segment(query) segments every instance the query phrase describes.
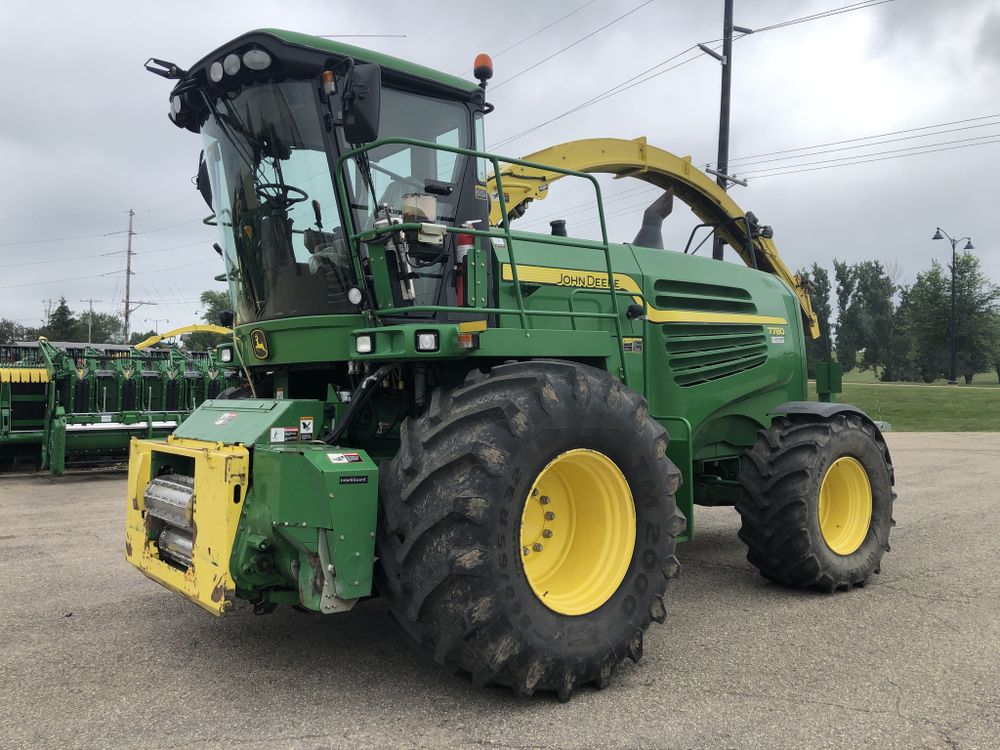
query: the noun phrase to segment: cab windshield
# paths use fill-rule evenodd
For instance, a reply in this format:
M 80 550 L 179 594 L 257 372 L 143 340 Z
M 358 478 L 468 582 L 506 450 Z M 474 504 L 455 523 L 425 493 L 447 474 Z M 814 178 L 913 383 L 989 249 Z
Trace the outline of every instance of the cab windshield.
M 466 173 L 466 156 L 431 148 L 396 144 L 387 144 L 370 149 L 367 153 L 371 169 L 372 184 L 368 186 L 353 161 L 350 165 L 348 175 L 358 226 L 370 226 L 374 219 L 373 213 L 387 205 L 392 215 L 401 215 L 404 194 L 432 194 L 436 196 L 437 215 L 428 220 L 453 224 Z M 408 138 L 451 147 L 474 148 L 469 111 L 463 103 L 433 98 L 386 87 L 382 92 L 378 139 Z M 345 151 L 351 147 L 341 144 Z
M 346 161 L 345 179 L 352 204 L 354 226 L 368 230 L 379 220 L 396 219 L 415 220 L 404 216 L 404 198 L 423 201 L 421 207 L 434 206 L 430 213 L 419 212 L 419 220 L 454 226 L 472 220 L 485 218 L 487 208 L 485 187 L 476 191 L 477 199 L 470 201 L 472 190 L 467 181 L 485 182 L 485 170 L 477 163 L 477 170 L 469 170 L 468 157 L 428 146 L 388 143 L 366 150 L 366 158 Z M 448 147 L 472 148 L 476 146 L 472 117 L 465 103 L 436 98 L 385 87 L 382 91 L 378 139 L 407 138 Z M 422 247 L 411 244 L 390 257 L 387 272 L 391 279 L 392 303 L 398 306 L 454 304 L 454 262 L 448 246 Z M 341 140 L 340 146 L 345 152 L 354 148 Z
M 356 282 L 350 252 L 345 242 L 325 148 L 315 86 L 306 80 L 274 84 L 256 85 L 212 102 L 216 116 L 210 116 L 202 127 L 206 163 L 211 183 L 216 220 L 220 226 L 230 285 L 236 303 L 237 321 L 244 322 L 305 315 L 349 313 L 357 309 L 347 300 L 347 292 Z

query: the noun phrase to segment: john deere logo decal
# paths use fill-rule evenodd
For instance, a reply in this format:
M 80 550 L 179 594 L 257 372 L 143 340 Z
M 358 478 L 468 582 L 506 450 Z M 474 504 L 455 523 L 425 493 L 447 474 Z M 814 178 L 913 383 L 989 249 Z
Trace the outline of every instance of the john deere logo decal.
M 259 329 L 255 329 L 249 334 L 253 352 L 256 358 L 263 360 L 269 358 L 269 351 L 265 334 L 263 330 Z

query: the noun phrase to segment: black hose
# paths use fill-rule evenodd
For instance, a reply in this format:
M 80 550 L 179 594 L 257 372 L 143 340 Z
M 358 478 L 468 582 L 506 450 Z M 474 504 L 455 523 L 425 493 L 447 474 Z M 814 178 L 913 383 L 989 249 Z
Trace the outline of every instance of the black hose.
M 375 392 L 374 386 L 388 375 L 392 368 L 388 365 L 384 365 L 373 373 L 362 380 L 352 396 L 351 402 L 342 418 L 335 424 L 333 429 L 320 439 L 325 443 L 334 445 L 345 433 L 358 409 L 366 403 Z

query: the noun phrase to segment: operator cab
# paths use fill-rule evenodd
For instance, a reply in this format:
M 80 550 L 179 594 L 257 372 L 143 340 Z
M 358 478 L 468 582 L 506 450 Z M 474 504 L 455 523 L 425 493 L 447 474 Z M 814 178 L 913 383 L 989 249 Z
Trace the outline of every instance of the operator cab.
M 351 243 L 352 235 L 404 222 L 451 226 L 487 224 L 489 207 L 484 163 L 465 154 L 397 141 L 356 152 L 360 146 L 380 139 L 405 139 L 461 149 L 482 149 L 483 89 L 473 83 L 325 39 L 271 30 L 248 33 L 204 58 L 189 71 L 153 59 L 152 72 L 180 80 L 171 96 L 171 118 L 176 125 L 200 133 L 205 143 L 198 184 L 223 230 L 222 248 L 239 324 L 302 316 L 355 314 L 365 309 L 455 305 L 456 239 L 443 231 L 400 239 L 401 233 L 386 232 Z M 402 317 L 435 318 L 436 313 L 402 313 Z

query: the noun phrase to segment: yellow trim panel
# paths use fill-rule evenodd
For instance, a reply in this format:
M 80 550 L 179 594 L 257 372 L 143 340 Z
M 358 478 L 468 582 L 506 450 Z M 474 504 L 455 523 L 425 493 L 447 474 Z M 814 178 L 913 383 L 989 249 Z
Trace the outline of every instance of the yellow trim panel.
M 474 321 L 470 321 L 460 322 L 458 325 L 459 332 L 464 333 L 475 333 L 485 331 L 487 328 L 487 320 L 476 320 Z
M 231 553 L 249 479 L 249 452 L 245 446 L 169 437 L 164 441 L 131 439 L 126 510 L 126 559 L 153 580 L 183 596 L 215 615 L 221 615 L 231 609 L 235 594 L 235 584 L 229 570 Z M 194 468 L 194 506 L 193 513 L 195 533 L 192 564 L 185 570 L 161 559 L 156 544 L 150 537 L 145 510 L 144 493 L 150 481 L 155 454 L 167 454 L 192 460 Z
M 646 317 L 651 323 L 708 323 L 780 325 L 788 323 L 784 317 L 747 314 L 705 312 L 681 310 L 660 310 L 645 303 Z M 609 289 L 608 278 L 606 273 L 573 269 L 565 269 L 524 265 L 518 264 L 517 268 L 519 281 L 539 284 L 580 288 Z M 614 274 L 616 289 L 641 295 L 641 289 L 633 278 L 625 274 Z M 502 280 L 513 281 L 513 275 L 510 264 L 502 264 Z M 643 298 L 639 296 L 633 298 L 637 304 L 644 304 Z
M 27 367 L 9 367 L 7 368 L 0 368 L 0 382 L 17 383 L 45 383 L 49 382 L 49 374 L 47 368 Z

